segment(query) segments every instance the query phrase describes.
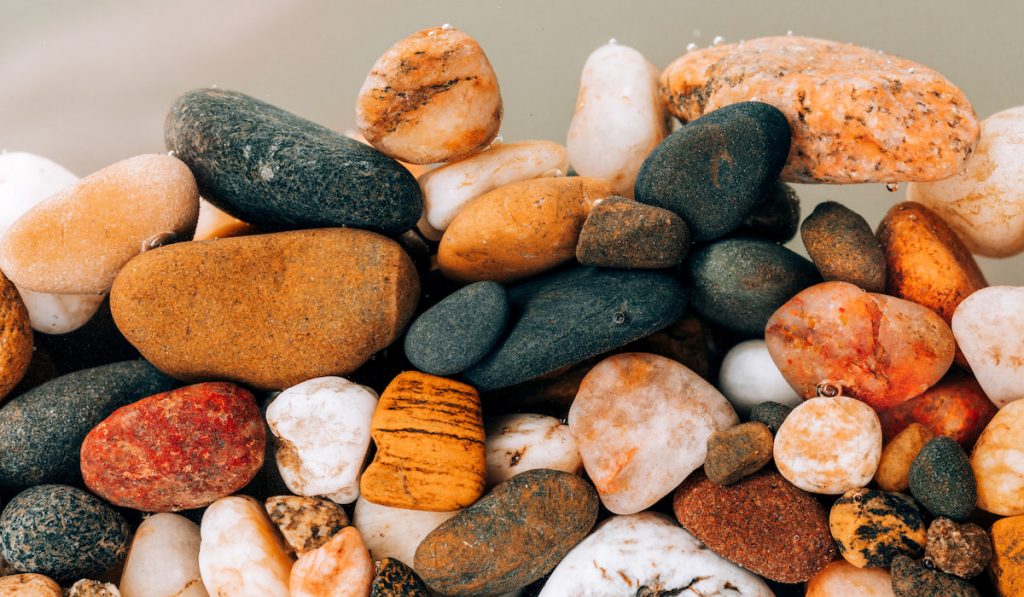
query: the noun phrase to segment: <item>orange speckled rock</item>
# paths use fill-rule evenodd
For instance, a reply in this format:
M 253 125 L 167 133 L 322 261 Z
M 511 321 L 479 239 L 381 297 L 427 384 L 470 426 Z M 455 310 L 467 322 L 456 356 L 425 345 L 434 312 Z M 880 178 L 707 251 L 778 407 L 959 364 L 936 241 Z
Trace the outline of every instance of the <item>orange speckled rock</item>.
M 0 272 L 0 399 L 6 397 L 19 383 L 25 376 L 33 359 L 33 335 L 28 312 L 16 288 L 4 275 Z
M 38 574 L 14 574 L 0 578 L 0 597 L 62 597 L 64 593 L 59 585 L 48 577 Z
M 613 196 L 612 186 L 606 181 L 583 177 L 533 179 L 500 187 L 472 201 L 463 208 L 447 228 L 439 246 L 437 259 L 441 270 L 447 277 L 462 281 L 491 280 L 509 282 L 534 275 L 573 259 L 580 232 L 586 218 L 596 201 Z
M 991 568 L 997 589 L 1000 595 L 1007 597 L 1024 595 L 1024 516 L 1013 516 L 996 521 L 991 528 L 991 535 L 994 552 Z
M 147 154 L 126 159 L 105 168 L 60 191 L 22 216 L 9 230 L 0 245 L 0 267 L 19 287 L 40 292 L 60 294 L 79 294 L 102 293 L 109 290 L 117 273 L 130 259 L 151 248 L 192 237 L 198 219 L 199 197 L 196 182 L 189 168 L 178 159 L 167 155 Z
M 742 44 L 725 44 L 686 53 L 667 67 L 661 76 L 661 94 L 670 112 L 687 122 L 725 105 L 754 99 L 771 104 L 786 114 L 793 132 L 790 156 L 781 178 L 789 182 L 842 183 L 942 180 L 958 172 L 978 141 L 980 128 L 973 109 L 962 91 L 936 71 L 914 62 L 850 44 L 811 38 L 788 36 L 747 40 Z
M 935 436 L 930 430 L 918 423 L 911 423 L 884 446 L 878 468 L 875 474 L 875 482 L 881 489 L 891 492 L 907 492 L 909 488 L 909 482 L 908 478 L 910 467 L 919 451 Z
M 290 597 L 368 597 L 374 576 L 374 566 L 360 533 L 355 527 L 350 526 L 343 529 L 323 545 L 302 555 L 292 567 L 289 581 Z
M 893 597 L 892 580 L 888 570 L 876 568 L 859 568 L 842 559 L 832 562 L 807 582 L 805 597 Z
M 475 502 L 484 492 L 486 477 L 485 437 L 479 395 L 473 387 L 444 378 L 408 370 L 400 374 L 390 383 L 381 396 L 371 424 L 371 435 L 378 449 L 372 461 L 360 480 L 362 497 L 371 502 L 392 507 L 443 512 L 461 509 Z
M 976 380 L 967 373 L 955 371 L 920 395 L 879 414 L 884 436 L 888 441 L 913 422 L 921 423 L 935 435 L 948 436 L 956 440 L 966 449 L 971 449 L 982 431 L 998 410 L 985 394 Z

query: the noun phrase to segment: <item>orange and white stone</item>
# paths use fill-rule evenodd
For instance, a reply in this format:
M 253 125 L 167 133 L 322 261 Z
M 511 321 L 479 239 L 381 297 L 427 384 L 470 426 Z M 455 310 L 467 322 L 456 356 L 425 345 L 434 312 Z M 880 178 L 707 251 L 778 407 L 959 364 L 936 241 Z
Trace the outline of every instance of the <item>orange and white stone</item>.
M 295 563 L 291 570 L 290 581 L 290 597 L 366 597 L 370 595 L 370 590 L 374 575 L 374 564 L 359 532 L 355 527 L 350 526 L 343 529 L 323 545 L 302 555 Z
M 860 568 L 848 563 L 844 558 L 832 562 L 820 571 L 806 583 L 806 597 L 893 597 L 892 580 L 889 570 L 882 568 Z
M 773 453 L 776 465 L 780 473 L 796 487 L 812 493 L 838 495 L 852 489 L 866 486 L 872 479 L 879 464 L 882 448 L 882 435 L 880 422 L 874 410 L 862 401 L 847 397 L 839 396 L 831 398 L 821 397 L 808 400 L 795 408 L 785 419 L 776 434 Z
M 216 501 L 208 507 L 203 516 L 200 528 L 201 537 L 199 560 L 202 581 L 210 594 L 215 596 L 230 595 L 234 597 L 289 597 L 289 580 L 293 562 L 278 530 L 267 514 L 262 504 L 247 496 L 229 496 Z
M 978 382 L 990 400 L 998 407 L 1003 407 L 1016 400 L 1024 398 L 1024 287 L 997 286 L 983 289 L 973 293 L 960 303 L 953 315 L 951 327 L 957 342 Z
M 567 141 L 570 162 L 579 175 L 608 180 L 617 194 L 632 198 L 636 176 L 644 160 L 669 132 L 668 117 L 658 93 L 659 71 L 638 50 L 621 44 L 610 42 L 591 53 L 584 65 L 574 113 L 570 124 Z
M 391 557 L 412 565 L 417 547 L 423 538 L 445 521 L 454 516 L 459 511 L 435 512 L 392 507 L 376 504 L 361 497 L 356 501 L 353 517 L 353 525 L 360 531 L 374 561 L 378 561 Z
M 977 506 L 986 511 L 1002 516 L 1016 516 L 1024 514 L 1024 401 L 1015 401 L 999 410 L 983 431 L 974 447 L 970 460 L 977 484 L 978 495 Z
M 521 413 L 501 416 L 491 421 L 486 428 L 487 486 L 492 487 L 524 471 L 543 468 L 572 473 L 578 472 L 582 466 L 582 461 L 569 427 L 554 417 L 536 414 Z

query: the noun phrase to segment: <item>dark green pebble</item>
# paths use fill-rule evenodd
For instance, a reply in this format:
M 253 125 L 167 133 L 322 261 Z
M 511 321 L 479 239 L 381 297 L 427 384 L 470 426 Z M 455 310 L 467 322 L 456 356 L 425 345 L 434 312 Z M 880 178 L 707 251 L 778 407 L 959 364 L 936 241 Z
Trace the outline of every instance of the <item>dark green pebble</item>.
M 759 422 L 767 426 L 774 436 L 785 419 L 792 412 L 793 408 L 777 402 L 769 401 L 756 404 L 750 412 L 750 422 Z
M 961 522 L 967 520 L 974 511 L 977 499 L 977 485 L 968 457 L 958 442 L 946 436 L 939 436 L 928 442 L 920 451 L 911 465 L 909 473 L 910 492 L 929 512 L 938 517 L 944 517 Z

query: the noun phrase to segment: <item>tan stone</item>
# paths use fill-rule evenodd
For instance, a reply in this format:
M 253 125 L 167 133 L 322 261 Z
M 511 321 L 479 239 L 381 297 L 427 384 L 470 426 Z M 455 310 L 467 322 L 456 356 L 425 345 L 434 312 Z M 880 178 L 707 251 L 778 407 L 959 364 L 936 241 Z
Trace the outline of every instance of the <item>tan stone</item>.
M 909 482 L 908 478 L 910 467 L 922 447 L 935 436 L 931 431 L 919 423 L 911 423 L 884 446 L 878 468 L 875 474 L 875 481 L 882 490 L 893 492 L 907 492 L 909 488 Z
M 1000 516 L 1018 516 L 1024 514 L 1024 469 L 1021 465 L 1021 448 L 1024 444 L 1024 400 L 1009 403 L 999 410 L 982 433 L 974 447 L 970 462 L 976 478 L 978 494 L 977 507 Z
M 62 597 L 63 593 L 60 586 L 54 581 L 42 575 L 36 574 L 17 574 L 0 578 L 0 597 Z
M 806 597 L 893 597 L 892 580 L 887 569 L 873 568 L 859 568 L 841 559 L 831 563 L 809 580 L 806 586 Z

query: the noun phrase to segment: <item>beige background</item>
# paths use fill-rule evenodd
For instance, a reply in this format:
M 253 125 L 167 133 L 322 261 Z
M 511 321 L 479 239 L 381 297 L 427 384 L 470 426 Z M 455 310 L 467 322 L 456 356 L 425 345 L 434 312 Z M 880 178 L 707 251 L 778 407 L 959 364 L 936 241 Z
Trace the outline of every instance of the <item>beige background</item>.
M 952 0 L 909 2 L 897 0 L 803 1 L 682 0 L 658 2 L 529 0 L 513 2 L 408 2 L 185 0 L 159 2 L 147 0 L 0 0 L 0 148 L 31 151 L 48 157 L 83 175 L 126 156 L 163 150 L 162 125 L 166 108 L 179 93 L 195 87 L 213 85 L 246 92 L 338 130 L 352 126 L 354 97 L 367 71 L 382 51 L 416 29 L 449 22 L 478 38 L 498 73 L 505 101 L 504 139 L 545 138 L 563 142 L 574 103 L 579 74 L 587 54 L 613 37 L 640 50 L 660 68 L 682 53 L 689 42 L 707 46 L 718 34 L 729 41 L 768 35 L 798 34 L 848 41 L 908 57 L 939 70 L 966 91 L 980 117 L 1024 103 L 1024 0 L 1006 0 L 971 3 Z M 906 192 L 888 193 L 881 184 L 840 187 L 798 186 L 805 216 L 819 200 L 836 199 L 860 211 L 875 227 L 885 211 Z M 991 283 L 1024 285 L 1024 255 L 1006 260 L 981 260 Z

